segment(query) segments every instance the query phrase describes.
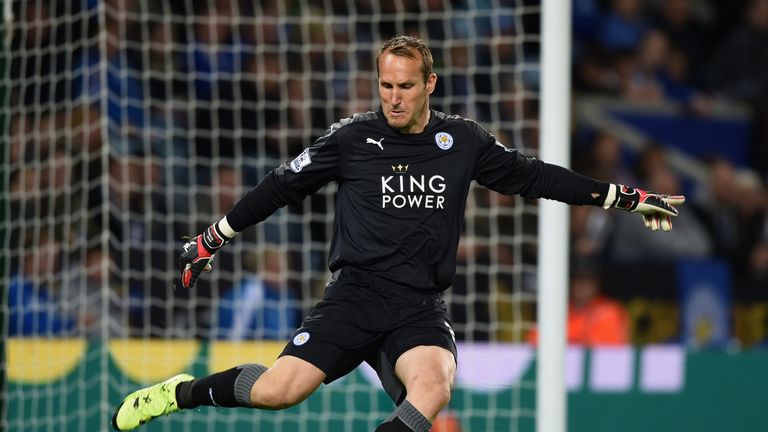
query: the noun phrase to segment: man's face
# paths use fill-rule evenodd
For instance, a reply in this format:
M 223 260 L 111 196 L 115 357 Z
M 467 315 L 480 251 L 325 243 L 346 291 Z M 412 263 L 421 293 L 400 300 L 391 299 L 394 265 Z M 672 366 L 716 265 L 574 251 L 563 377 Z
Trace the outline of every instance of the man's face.
M 379 94 L 383 111 L 389 125 L 403 133 L 409 134 L 422 132 L 429 119 L 428 97 L 434 90 L 437 78 L 434 73 L 429 76 L 425 84 L 421 70 L 422 63 L 420 58 L 412 58 L 385 53 L 379 59 Z

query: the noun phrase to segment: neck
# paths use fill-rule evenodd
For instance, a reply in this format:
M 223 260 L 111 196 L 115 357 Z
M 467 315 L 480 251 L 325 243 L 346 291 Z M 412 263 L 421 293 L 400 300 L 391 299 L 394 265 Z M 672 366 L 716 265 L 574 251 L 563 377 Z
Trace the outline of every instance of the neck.
M 401 133 L 408 134 L 415 134 L 422 133 L 425 129 L 430 120 L 431 112 L 427 103 L 416 125 L 412 128 L 406 131 L 401 131 Z

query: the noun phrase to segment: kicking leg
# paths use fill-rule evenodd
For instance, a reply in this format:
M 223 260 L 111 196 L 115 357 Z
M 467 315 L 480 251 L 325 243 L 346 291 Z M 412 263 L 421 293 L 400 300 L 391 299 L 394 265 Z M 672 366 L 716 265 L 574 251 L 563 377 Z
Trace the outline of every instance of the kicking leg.
M 250 405 L 255 408 L 270 409 L 284 409 L 302 402 L 314 392 L 326 378 L 326 373 L 307 361 L 291 355 L 285 355 L 277 359 L 273 366 L 264 372 L 253 384 L 250 391 Z
M 257 364 L 246 364 L 193 381 L 180 384 L 177 392 L 180 408 L 193 408 L 201 405 L 227 407 L 243 407 L 267 409 L 282 409 L 298 404 L 316 390 L 325 378 L 325 374 L 311 363 L 293 356 L 282 356 L 270 368 Z
M 157 417 L 181 410 L 201 406 L 242 407 L 269 409 L 281 409 L 289 407 L 302 401 L 318 388 L 325 378 L 325 373 L 307 361 L 288 355 L 279 358 L 271 368 L 256 364 L 246 364 L 198 379 L 188 375 L 178 375 L 164 382 L 137 391 L 127 396 L 116 410 L 112 420 L 113 426 L 118 431 L 131 430 Z

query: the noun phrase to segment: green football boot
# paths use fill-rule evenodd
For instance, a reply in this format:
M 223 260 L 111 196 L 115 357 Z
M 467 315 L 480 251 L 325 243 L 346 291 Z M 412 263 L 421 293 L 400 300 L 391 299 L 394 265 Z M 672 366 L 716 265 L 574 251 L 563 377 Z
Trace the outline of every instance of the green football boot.
M 131 430 L 157 417 L 179 411 L 175 390 L 179 383 L 194 380 L 193 376 L 185 374 L 179 374 L 162 382 L 136 391 L 128 395 L 117 408 L 112 418 L 112 425 L 115 430 L 122 431 Z

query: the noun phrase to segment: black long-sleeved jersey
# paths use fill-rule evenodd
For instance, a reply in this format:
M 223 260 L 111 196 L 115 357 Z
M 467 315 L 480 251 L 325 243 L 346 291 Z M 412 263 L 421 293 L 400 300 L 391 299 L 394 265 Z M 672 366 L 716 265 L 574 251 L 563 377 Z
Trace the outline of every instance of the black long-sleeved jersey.
M 558 166 L 527 157 L 498 143 L 494 136 L 473 121 L 432 110 L 429 122 L 421 134 L 402 134 L 388 125 L 382 111 L 357 114 L 331 126 L 326 133 L 293 160 L 274 169 L 227 214 L 228 223 L 237 231 L 264 220 L 282 206 L 299 202 L 329 182 L 338 181 L 334 235 L 330 248 L 330 271 L 350 266 L 414 290 L 435 293 L 447 289 L 453 281 L 457 249 L 469 187 L 472 180 L 502 194 L 517 194 L 530 198 L 548 198 L 571 204 L 602 205 L 608 190 L 608 185 Z

